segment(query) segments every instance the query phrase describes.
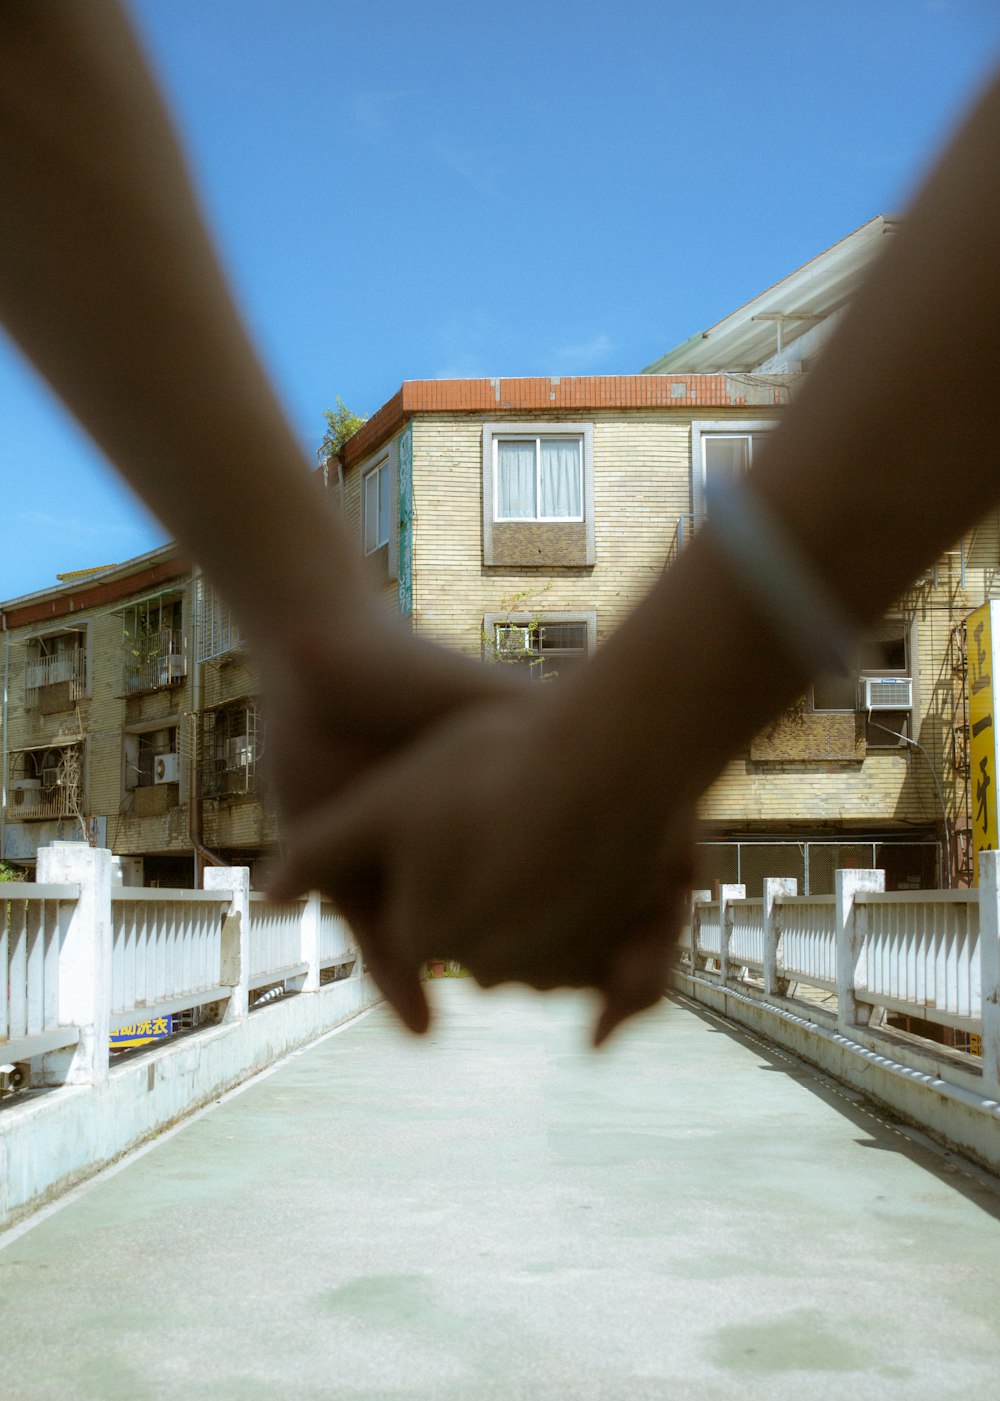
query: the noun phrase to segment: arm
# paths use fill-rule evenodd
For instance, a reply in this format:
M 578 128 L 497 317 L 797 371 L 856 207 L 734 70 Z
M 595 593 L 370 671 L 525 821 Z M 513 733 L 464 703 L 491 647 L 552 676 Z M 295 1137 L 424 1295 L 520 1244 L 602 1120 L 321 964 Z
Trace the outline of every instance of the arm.
M 319 800 L 369 761 L 458 705 L 510 686 L 512 679 L 418 644 L 390 619 L 363 575 L 362 561 L 314 478 L 246 334 L 198 209 L 182 156 L 140 48 L 117 0 L 5 0 L 0 9 L 0 314 L 14 338 L 104 452 L 196 559 L 236 610 L 258 666 L 270 724 L 269 745 L 278 793 L 289 811 Z
M 340 530 L 315 489 L 302 454 L 243 327 L 198 210 L 177 142 L 134 34 L 116 0 L 7 0 L 0 12 L 0 227 L 5 251 L 0 276 L 0 312 L 14 338 L 112 462 L 118 465 L 154 512 L 212 572 L 215 583 L 241 610 L 250 633 L 267 640 L 281 630 L 289 608 L 345 615 L 371 606 L 353 550 L 336 549 L 318 580 L 312 562 L 325 556 Z M 275 575 L 275 540 L 298 541 Z M 220 530 L 236 499 L 244 503 L 237 530 Z M 251 572 L 244 567 L 247 556 L 264 564 Z
M 462 959 L 484 983 L 512 977 L 540 986 L 593 985 L 605 999 L 598 1040 L 626 1015 L 658 999 L 692 864 L 693 807 L 733 754 L 811 678 L 749 596 L 726 554 L 706 529 L 579 677 L 515 712 L 501 706 L 463 715 L 370 777 L 366 787 L 313 821 L 285 878 L 287 886 L 321 883 L 341 901 L 383 960 L 411 972 L 432 951 Z M 903 228 L 856 301 L 748 482 L 858 627 L 878 618 L 906 585 L 1000 496 L 1000 472 L 988 451 L 997 368 L 994 331 L 1000 315 L 1000 200 L 993 177 L 1000 149 L 1000 83 L 990 90 L 918 198 Z M 536 872 L 541 892 L 519 902 L 505 886 L 505 870 Z

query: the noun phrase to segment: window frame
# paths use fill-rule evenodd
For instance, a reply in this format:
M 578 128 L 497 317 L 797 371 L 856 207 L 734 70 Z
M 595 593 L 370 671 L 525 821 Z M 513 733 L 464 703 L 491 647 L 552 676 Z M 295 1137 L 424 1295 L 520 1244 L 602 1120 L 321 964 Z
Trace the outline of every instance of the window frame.
M 493 506 L 495 524 L 581 524 L 585 518 L 584 452 L 583 435 L 578 433 L 537 432 L 533 434 L 521 433 L 495 433 L 492 438 Z M 578 456 L 580 513 L 573 515 L 540 515 L 540 506 L 542 494 L 542 456 L 541 445 L 544 440 L 555 441 L 572 441 L 580 447 Z M 498 514 L 500 498 L 499 457 L 500 445 L 507 442 L 533 443 L 535 450 L 534 487 L 535 513 L 529 516 L 502 516 Z
M 692 423 L 691 468 L 691 499 L 693 516 L 707 516 L 705 446 L 706 440 L 724 437 L 745 437 L 754 433 L 765 434 L 773 432 L 778 426 L 778 418 L 761 418 L 756 419 L 726 420 L 700 420 Z M 751 437 L 750 459 L 752 468 L 753 445 Z
M 866 720 L 866 750 L 898 752 L 909 747 L 908 742 L 913 725 L 913 716 L 918 710 L 917 679 L 914 673 L 914 659 L 917 655 L 916 624 L 908 622 L 906 618 L 889 616 L 883 619 L 870 630 L 873 635 L 880 629 L 899 626 L 904 646 L 904 667 L 874 667 L 861 665 L 867 640 L 879 640 L 860 638 L 854 659 L 859 664 L 852 668 L 854 695 L 852 706 L 818 706 L 815 702 L 815 682 L 809 684 L 807 695 L 809 713 L 820 715 L 864 714 Z M 911 683 L 911 708 L 907 710 L 864 710 L 860 704 L 860 683 L 863 678 L 882 676 L 908 679 Z
M 392 535 L 392 517 L 393 487 L 390 456 L 387 454 L 362 473 L 361 485 L 362 507 L 362 539 L 365 556 L 369 556 L 388 546 Z M 379 517 L 381 517 L 383 502 L 383 490 L 378 480 L 384 472 L 387 486 L 384 503 L 385 507 L 385 521 L 377 520 L 375 525 L 384 524 L 384 539 L 380 531 L 376 528 L 377 542 L 370 546 L 368 542 L 368 482 L 374 477 L 377 482 L 375 496 Z
M 522 531 L 536 532 L 540 541 L 548 532 L 583 529 L 582 559 L 570 568 L 589 568 L 595 564 L 593 422 L 549 419 L 529 419 L 487 420 L 483 422 L 481 479 L 482 485 L 482 527 L 483 561 L 489 567 L 512 568 L 496 557 L 493 532 Z M 560 518 L 496 519 L 497 485 L 494 467 L 497 451 L 494 445 L 498 440 L 534 437 L 567 438 L 579 437 L 582 445 L 582 517 Z M 538 564 L 545 568 L 548 562 L 542 558 Z
M 596 649 L 597 611 L 553 611 L 547 610 L 542 613 L 520 612 L 486 612 L 483 618 L 483 646 L 484 660 L 491 657 L 495 664 L 502 665 L 497 656 L 496 638 L 497 630 L 502 627 L 543 628 L 549 625 L 570 624 L 586 627 L 585 660 L 590 660 Z M 543 667 L 527 664 L 538 676 L 542 681 Z M 539 661 L 544 662 L 546 654 L 539 649 L 537 656 Z

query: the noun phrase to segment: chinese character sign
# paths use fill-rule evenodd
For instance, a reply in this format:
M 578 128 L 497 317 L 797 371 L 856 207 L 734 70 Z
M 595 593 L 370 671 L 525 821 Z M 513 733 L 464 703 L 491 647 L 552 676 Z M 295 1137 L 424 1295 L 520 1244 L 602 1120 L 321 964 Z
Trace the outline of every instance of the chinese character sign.
M 172 1017 L 167 1015 L 154 1017 L 148 1020 L 122 1027 L 111 1036 L 111 1049 L 118 1050 L 148 1044 L 172 1035 Z
M 967 638 L 969 717 L 970 731 L 971 814 L 972 818 L 975 868 L 974 882 L 978 885 L 978 859 L 980 851 L 997 849 L 998 842 L 997 794 L 998 768 L 997 718 L 996 707 L 997 644 L 1000 640 L 1000 604 L 994 601 L 986 604 L 971 615 L 966 622 Z

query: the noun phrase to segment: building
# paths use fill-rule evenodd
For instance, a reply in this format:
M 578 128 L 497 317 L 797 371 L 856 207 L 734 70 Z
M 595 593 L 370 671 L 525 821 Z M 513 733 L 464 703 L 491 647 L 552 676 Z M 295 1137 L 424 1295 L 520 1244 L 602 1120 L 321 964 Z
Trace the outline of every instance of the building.
M 326 464 L 326 482 L 387 603 L 422 636 L 475 657 L 526 664 L 540 681 L 581 664 L 615 629 L 696 531 L 705 514 L 705 481 L 747 470 L 894 224 L 879 217 L 637 375 L 406 382 Z M 256 865 L 277 840 L 277 826 L 257 790 L 260 747 L 252 674 L 228 610 L 170 547 L 127 564 L 66 578 L 54 589 L 2 606 L 5 660 L 3 856 L 29 864 L 38 845 L 82 830 L 141 865 L 145 881 L 187 884 L 201 858 Z M 854 676 L 818 682 L 732 762 L 704 799 L 704 879 L 741 880 L 753 894 L 763 873 L 797 875 L 802 890 L 828 891 L 837 866 L 883 866 L 891 889 L 970 878 L 967 718 L 964 697 L 964 619 L 996 589 L 1000 545 L 995 512 L 913 586 L 859 648 Z
M 880 216 L 637 376 L 407 382 L 343 448 L 337 483 L 345 518 L 389 600 L 422 636 L 474 654 L 503 654 L 531 665 L 537 677 L 571 668 L 609 636 L 705 518 L 705 481 L 747 470 L 894 224 Z M 964 618 L 994 589 L 1000 550 L 995 513 L 916 584 L 859 648 L 853 676 L 819 681 L 728 767 L 704 801 L 704 879 L 742 880 L 752 893 L 763 874 L 791 873 L 813 892 L 829 890 L 837 866 L 884 866 L 890 889 L 967 879 L 970 873 L 967 732 L 963 700 Z
M 31 868 L 38 848 L 55 840 L 86 840 L 112 848 L 131 882 L 184 887 L 196 883 L 200 860 L 254 865 L 276 840 L 276 826 L 258 791 L 256 690 L 238 632 L 227 611 L 176 548 L 169 546 L 123 564 L 62 576 L 55 587 L 2 605 L 5 686 L 2 722 L 4 797 L 0 818 L 0 852 L 5 861 Z

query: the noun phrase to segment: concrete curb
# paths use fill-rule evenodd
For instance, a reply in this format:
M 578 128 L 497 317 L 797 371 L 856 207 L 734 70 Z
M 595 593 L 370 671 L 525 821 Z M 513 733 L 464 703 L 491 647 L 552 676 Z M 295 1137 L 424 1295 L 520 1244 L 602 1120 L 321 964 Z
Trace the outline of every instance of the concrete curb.
M 243 1019 L 210 1027 L 114 1067 L 103 1083 L 61 1087 L 24 1103 L 8 1105 L 0 1115 L 0 1232 L 9 1227 L 284 1056 L 356 1016 L 381 999 L 367 974 L 324 985 L 316 992 L 286 997 Z
M 993 1172 L 1000 1172 L 1000 1102 L 940 1077 L 929 1055 L 928 1068 L 902 1064 L 883 1052 L 774 1003 L 688 973 L 674 971 L 672 985 L 678 992 L 806 1061 L 920 1129 L 944 1146 L 962 1153 Z

